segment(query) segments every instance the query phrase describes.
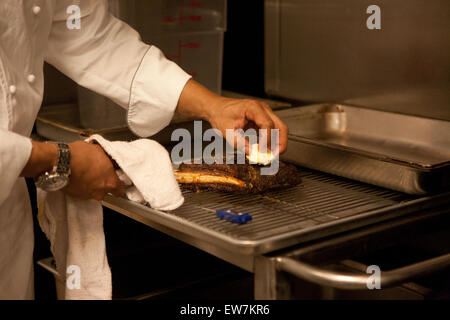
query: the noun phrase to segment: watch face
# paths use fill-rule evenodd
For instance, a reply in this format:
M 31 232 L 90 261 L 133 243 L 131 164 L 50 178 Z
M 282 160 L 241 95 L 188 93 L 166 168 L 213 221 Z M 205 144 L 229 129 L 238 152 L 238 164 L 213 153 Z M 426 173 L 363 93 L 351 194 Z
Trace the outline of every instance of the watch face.
M 46 191 L 50 192 L 59 190 L 63 188 L 67 185 L 69 181 L 69 177 L 71 173 L 70 168 L 70 149 L 68 145 L 64 143 L 57 143 L 58 149 L 58 159 L 57 164 L 53 167 L 52 171 L 43 173 L 37 178 L 35 183 L 37 187 Z
M 45 177 L 44 181 L 40 181 L 40 182 L 37 186 L 42 189 L 49 192 L 57 191 L 65 187 L 68 183 L 68 177 L 57 174 L 52 174 Z

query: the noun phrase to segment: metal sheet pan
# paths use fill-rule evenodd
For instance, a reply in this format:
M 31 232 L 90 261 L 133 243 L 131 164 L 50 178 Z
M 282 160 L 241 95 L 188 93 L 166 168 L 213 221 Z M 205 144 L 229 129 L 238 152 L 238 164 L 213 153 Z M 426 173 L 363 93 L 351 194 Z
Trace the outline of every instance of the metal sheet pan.
M 96 130 L 89 128 L 85 128 L 81 125 L 79 112 L 76 104 L 63 104 L 59 105 L 47 106 L 41 109 L 36 120 L 36 130 L 39 135 L 44 138 L 57 141 L 72 142 L 78 140 L 83 140 L 94 134 L 99 134 L 110 140 L 132 140 L 137 138 L 127 127 L 119 127 L 100 130 Z
M 139 138 L 126 126 L 121 126 L 104 129 L 98 129 L 86 128 L 81 124 L 78 106 L 75 104 L 50 105 L 45 107 L 39 112 L 36 122 L 36 128 L 38 135 L 44 138 L 57 141 L 72 142 L 78 140 L 83 140 L 94 134 L 98 134 L 109 140 L 116 141 L 114 140 L 129 141 L 134 140 Z M 170 125 L 152 137 L 152 139 L 162 144 L 169 144 L 171 140 L 172 131 L 178 128 L 184 128 L 193 131 L 193 122 L 184 117 L 174 117 Z
M 309 106 L 292 108 L 275 112 L 289 126 L 289 139 L 288 150 L 281 159 L 310 168 L 410 194 L 424 194 L 445 191 L 450 185 L 450 122 L 374 110 L 338 104 L 318 104 Z

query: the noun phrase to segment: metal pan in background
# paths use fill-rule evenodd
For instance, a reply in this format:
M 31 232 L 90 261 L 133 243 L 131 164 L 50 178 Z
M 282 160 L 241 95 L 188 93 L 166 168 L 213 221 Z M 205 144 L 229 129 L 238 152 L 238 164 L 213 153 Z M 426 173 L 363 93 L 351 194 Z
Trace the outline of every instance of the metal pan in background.
M 281 158 L 299 165 L 348 178 L 411 194 L 425 194 L 443 191 L 450 186 L 450 122 L 374 110 L 338 104 L 318 104 L 277 111 L 276 114 L 289 126 L 289 135 L 288 150 Z
M 126 126 L 120 126 L 103 129 L 86 128 L 81 123 L 77 104 L 63 104 L 59 105 L 45 106 L 39 113 L 36 122 L 36 130 L 38 135 L 43 138 L 56 141 L 72 142 L 79 140 L 84 140 L 88 137 L 94 134 L 98 134 L 111 141 L 130 141 L 140 139 Z M 188 122 L 184 117 L 178 117 L 172 121 L 170 125 L 165 128 L 150 138 L 164 145 L 171 143 L 171 135 L 174 130 L 178 128 L 185 128 L 193 132 L 193 121 Z
M 80 117 L 77 105 L 75 104 L 62 104 L 43 107 L 36 118 L 36 128 L 37 134 L 43 138 L 56 141 L 71 142 L 79 140 L 84 140 L 94 134 L 99 134 L 109 140 L 132 140 L 137 139 L 135 135 L 125 127 L 120 126 L 106 129 L 98 129 L 86 128 L 81 125 Z

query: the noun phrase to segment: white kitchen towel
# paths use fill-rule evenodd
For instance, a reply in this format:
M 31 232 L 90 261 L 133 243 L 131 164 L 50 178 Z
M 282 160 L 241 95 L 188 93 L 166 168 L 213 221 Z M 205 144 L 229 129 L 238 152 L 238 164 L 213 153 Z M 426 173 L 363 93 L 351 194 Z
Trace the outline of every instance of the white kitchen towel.
M 80 201 L 60 192 L 46 193 L 38 188 L 39 222 L 42 229 L 51 243 L 51 250 L 56 263 L 56 268 L 61 280 L 65 285 L 64 296 L 58 296 L 58 299 L 75 300 L 107 300 L 112 298 L 112 288 L 111 271 L 107 259 L 104 233 L 103 228 L 103 210 L 100 202 L 92 200 L 86 201 Z
M 171 160 L 169 154 L 165 148 L 155 141 L 147 139 L 142 139 L 131 142 L 127 142 L 119 141 L 111 142 L 98 135 L 93 135 L 87 141 L 93 143 L 95 142 L 101 145 L 106 152 L 114 159 L 125 175 L 120 172 L 118 174 L 122 181 L 131 181 L 133 185 L 127 189 L 127 195 L 129 199 L 143 203 L 148 203 L 152 208 L 165 211 L 173 210 L 179 207 L 183 204 L 184 200 L 174 174 Z
M 103 299 L 112 299 L 112 290 L 111 271 L 107 260 L 105 240 L 103 226 L 103 210 L 100 202 L 92 200 L 79 200 L 66 195 L 62 191 L 48 193 L 38 189 L 39 222 L 42 229 L 51 243 L 51 250 L 54 256 L 58 273 L 66 285 L 64 299 L 68 300 Z M 128 186 L 126 192 L 127 196 L 130 200 L 148 204 L 153 208 L 166 211 L 173 210 L 182 205 L 184 200 L 173 172 L 172 164 L 168 153 L 161 145 L 154 141 L 146 139 L 137 140 L 132 142 L 111 142 L 98 135 L 92 135 L 87 142 L 100 144 L 120 168 L 117 172 L 120 179 Z

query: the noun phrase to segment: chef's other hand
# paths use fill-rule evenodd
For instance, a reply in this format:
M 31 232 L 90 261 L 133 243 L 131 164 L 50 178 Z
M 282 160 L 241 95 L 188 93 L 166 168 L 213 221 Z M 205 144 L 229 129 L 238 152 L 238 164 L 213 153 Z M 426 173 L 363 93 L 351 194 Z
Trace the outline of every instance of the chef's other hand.
M 101 146 L 97 144 L 92 144 L 80 141 L 69 144 L 71 155 L 71 173 L 69 183 L 63 191 L 71 196 L 82 199 L 93 199 L 101 201 L 106 194 L 110 193 L 116 196 L 121 196 L 125 194 L 125 184 L 118 178 L 113 164 L 110 158 L 106 154 Z
M 271 108 L 265 103 L 256 100 L 224 98 L 212 92 L 193 80 L 189 80 L 186 85 L 181 94 L 177 108 L 177 112 L 184 115 L 209 121 L 213 127 L 219 130 L 224 137 L 226 137 L 226 130 L 230 129 L 234 130 L 239 129 L 247 130 L 248 128 L 261 129 L 267 129 L 267 144 L 270 149 L 271 141 L 271 129 L 279 129 L 279 153 L 283 153 L 287 147 L 288 128 L 273 112 Z M 227 141 L 236 147 L 236 139 L 233 141 Z M 246 144 L 246 151 L 248 154 L 248 144 Z

